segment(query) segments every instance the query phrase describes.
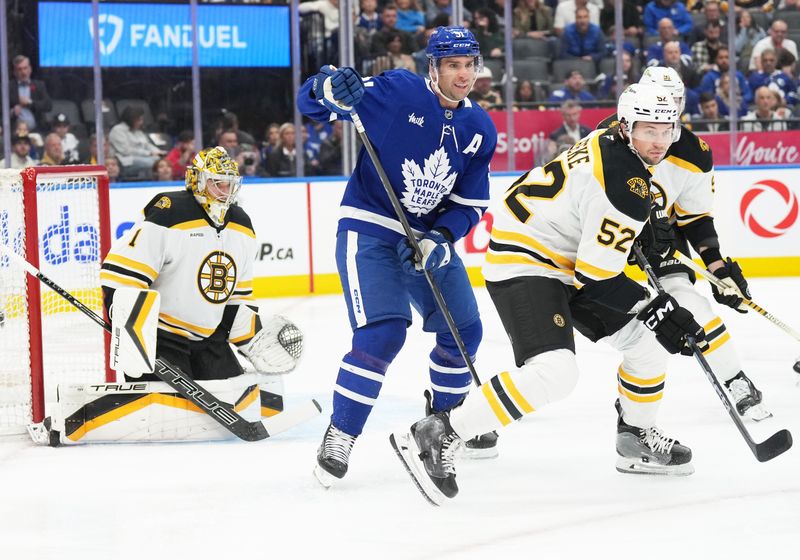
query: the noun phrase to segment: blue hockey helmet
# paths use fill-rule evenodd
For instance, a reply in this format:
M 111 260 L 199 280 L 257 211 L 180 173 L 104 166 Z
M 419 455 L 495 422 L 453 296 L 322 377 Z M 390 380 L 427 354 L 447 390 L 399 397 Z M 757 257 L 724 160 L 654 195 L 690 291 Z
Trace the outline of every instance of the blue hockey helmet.
M 438 27 L 429 38 L 426 50 L 426 54 L 429 59 L 434 60 L 447 57 L 464 56 L 481 57 L 479 45 L 471 31 L 461 26 L 449 26 L 447 27 Z

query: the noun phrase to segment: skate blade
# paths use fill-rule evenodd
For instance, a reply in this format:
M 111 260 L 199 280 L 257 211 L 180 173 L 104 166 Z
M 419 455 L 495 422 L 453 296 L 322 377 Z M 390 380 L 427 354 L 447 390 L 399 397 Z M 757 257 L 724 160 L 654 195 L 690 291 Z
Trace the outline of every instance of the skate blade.
M 773 417 L 773 414 L 765 408 L 762 404 L 752 406 L 745 411 L 744 416 L 758 422 L 762 421 L 769 418 Z
M 492 459 L 499 456 L 499 452 L 496 446 L 489 448 L 472 448 L 462 445 L 459 450 L 458 453 L 462 459 L 478 460 L 485 459 Z
M 339 479 L 329 473 L 321 467 L 318 464 L 314 469 L 313 473 L 316 479 L 322 487 L 324 487 L 326 490 L 331 488 Z
M 418 490 L 429 503 L 436 506 L 441 506 L 448 498 L 431 482 L 429 477 L 424 469 L 424 465 L 415 460 L 419 455 L 419 451 L 413 438 L 408 433 L 402 434 L 396 434 L 392 433 L 389 438 L 391 444 L 395 451 Z
M 621 473 L 630 474 L 655 475 L 666 476 L 688 476 L 695 472 L 692 462 L 681 465 L 673 465 L 669 466 L 646 463 L 637 458 L 618 457 L 616 465 L 616 470 Z

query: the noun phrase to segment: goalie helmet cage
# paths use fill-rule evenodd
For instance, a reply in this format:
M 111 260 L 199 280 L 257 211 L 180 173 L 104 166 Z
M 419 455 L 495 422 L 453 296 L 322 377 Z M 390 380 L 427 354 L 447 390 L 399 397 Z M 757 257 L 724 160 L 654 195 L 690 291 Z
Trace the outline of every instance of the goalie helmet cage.
M 114 380 L 116 375 L 109 369 L 108 351 L 110 336 L 59 296 L 5 257 L 0 257 L 0 434 L 24 433 L 28 424 L 41 421 L 45 415 L 45 403 L 55 401 L 56 385 L 67 383 L 94 383 Z M 109 200 L 109 180 L 105 168 L 98 166 L 53 166 L 27 168 L 22 170 L 0 169 L 0 241 L 25 258 L 100 315 L 104 315 L 100 282 L 100 266 L 110 247 Z

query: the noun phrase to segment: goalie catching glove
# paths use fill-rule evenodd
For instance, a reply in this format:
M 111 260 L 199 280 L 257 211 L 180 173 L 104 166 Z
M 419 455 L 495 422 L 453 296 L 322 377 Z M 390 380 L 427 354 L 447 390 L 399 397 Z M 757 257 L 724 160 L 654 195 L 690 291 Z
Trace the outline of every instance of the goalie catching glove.
M 264 323 L 262 329 L 257 332 L 249 343 L 239 349 L 239 352 L 247 358 L 258 372 L 272 374 L 288 373 L 296 367 L 303 350 L 303 334 L 297 326 L 282 316 L 276 315 Z

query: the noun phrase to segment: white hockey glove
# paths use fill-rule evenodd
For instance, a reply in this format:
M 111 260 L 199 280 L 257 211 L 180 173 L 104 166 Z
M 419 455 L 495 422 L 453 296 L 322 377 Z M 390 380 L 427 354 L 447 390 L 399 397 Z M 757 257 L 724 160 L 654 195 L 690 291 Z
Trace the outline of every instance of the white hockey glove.
M 240 353 L 246 357 L 257 371 L 261 373 L 275 374 L 288 373 L 296 367 L 303 350 L 303 334 L 297 326 L 282 316 L 276 315 L 268 320 L 248 344 L 239 349 Z

